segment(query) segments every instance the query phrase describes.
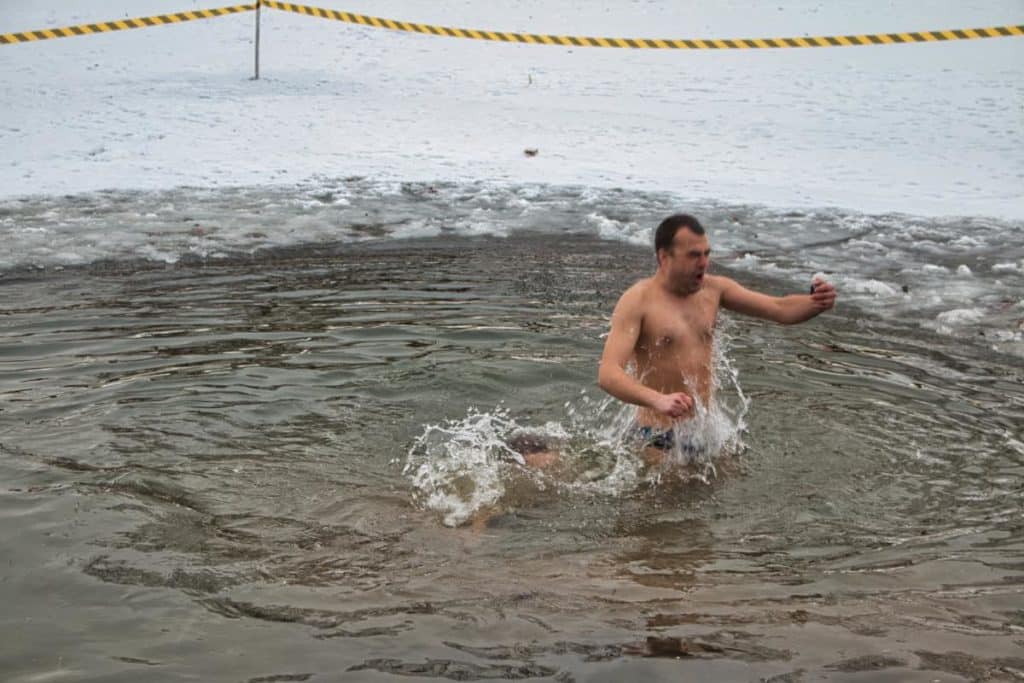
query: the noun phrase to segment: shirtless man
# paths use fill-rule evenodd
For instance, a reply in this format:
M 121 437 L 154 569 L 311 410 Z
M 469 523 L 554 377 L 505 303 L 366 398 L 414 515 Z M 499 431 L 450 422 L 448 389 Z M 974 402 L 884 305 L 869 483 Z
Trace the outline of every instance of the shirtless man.
M 712 347 L 719 307 L 783 324 L 802 323 L 833 307 L 837 295 L 834 286 L 818 278 L 812 284 L 812 293 L 774 297 L 746 289 L 730 278 L 708 274 L 711 250 L 704 229 L 695 217 L 678 213 L 665 219 L 656 230 L 655 247 L 659 267 L 653 276 L 637 282 L 621 296 L 612 314 L 611 325 L 600 363 L 598 382 L 601 389 L 621 400 L 638 406 L 637 424 L 650 454 L 670 450 L 674 444 L 672 426 L 695 416 L 695 399 L 709 407 L 713 391 Z M 630 360 L 635 361 L 636 378 L 625 370 Z

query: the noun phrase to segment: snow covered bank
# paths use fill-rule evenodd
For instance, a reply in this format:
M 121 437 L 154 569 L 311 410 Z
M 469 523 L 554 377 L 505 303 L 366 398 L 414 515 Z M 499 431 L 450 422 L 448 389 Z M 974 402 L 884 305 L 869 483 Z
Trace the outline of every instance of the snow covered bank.
M 252 81 L 254 13 L 118 33 L 0 47 L 0 92 L 5 103 L 0 125 L 0 195 L 74 193 L 109 188 L 164 189 L 181 186 L 289 185 L 321 177 L 365 176 L 385 181 L 448 180 L 583 185 L 673 192 L 682 197 L 789 207 L 828 206 L 934 215 L 1024 217 L 1020 106 L 1024 73 L 1024 39 L 1010 38 L 957 43 L 829 49 L 696 52 L 592 49 L 499 44 L 392 32 L 267 10 L 263 12 L 262 80 Z M 588 2 L 433 3 L 324 0 L 323 6 L 419 22 L 507 30 L 645 37 L 741 37 L 907 30 L 1020 23 L 1024 15 L 1020 3 L 933 3 L 925 13 L 915 3 L 899 2 L 880 10 L 853 3 L 723 3 Z M 5 32 L 217 6 L 188 0 L 117 2 L 57 0 L 40 5 L 0 8 L 0 30 Z

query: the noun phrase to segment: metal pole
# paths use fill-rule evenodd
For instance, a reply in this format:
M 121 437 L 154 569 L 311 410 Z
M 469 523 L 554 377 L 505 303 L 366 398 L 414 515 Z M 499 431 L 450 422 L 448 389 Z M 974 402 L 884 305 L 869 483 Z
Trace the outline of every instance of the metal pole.
M 261 0 L 256 0 L 256 11 L 255 34 L 255 71 L 254 80 L 259 80 L 259 65 L 260 43 L 260 29 L 261 7 Z

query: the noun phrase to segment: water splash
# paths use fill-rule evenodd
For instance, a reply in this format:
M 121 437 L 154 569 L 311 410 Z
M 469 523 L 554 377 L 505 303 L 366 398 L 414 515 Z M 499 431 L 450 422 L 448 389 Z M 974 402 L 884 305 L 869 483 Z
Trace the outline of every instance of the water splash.
M 445 526 L 457 526 L 465 523 L 477 512 L 498 503 L 505 493 L 512 468 L 522 469 L 526 464 L 523 456 L 510 446 L 512 438 L 522 430 L 506 409 L 498 408 L 491 412 L 481 412 L 472 407 L 461 420 L 450 420 L 438 425 L 428 425 L 409 450 L 403 472 L 412 482 L 414 500 L 419 506 L 440 513 Z M 550 436 L 560 436 L 559 431 L 554 427 Z
M 737 370 L 728 356 L 728 322 L 717 336 L 713 350 L 713 378 L 715 398 L 707 405 L 697 401 L 694 418 L 674 427 L 675 445 L 658 466 L 648 467 L 643 457 L 643 441 L 635 424 L 635 408 L 604 394 L 594 399 L 585 388 L 575 400 L 565 402 L 565 422 L 549 422 L 540 426 L 519 424 L 507 409 L 500 407 L 488 412 L 470 408 L 462 419 L 451 419 L 437 425 L 427 425 L 409 449 L 403 471 L 411 482 L 414 502 L 420 507 L 438 513 L 446 526 L 463 525 L 481 511 L 502 505 L 514 481 L 528 476 L 539 489 L 552 488 L 568 495 L 624 495 L 645 483 L 657 484 L 664 474 L 686 472 L 686 478 L 707 483 L 717 477 L 716 460 L 742 452 L 746 413 L 751 403 L 741 389 Z M 557 466 L 543 469 L 530 468 L 516 446 L 524 436 L 542 442 L 558 456 Z M 690 444 L 698 448 L 683 448 L 678 444 Z
M 709 483 L 718 476 L 715 462 L 721 458 L 737 455 L 746 448 L 741 436 L 746 429 L 745 417 L 751 405 L 739 382 L 739 371 L 728 356 L 733 324 L 728 318 L 722 318 L 712 345 L 712 399 L 707 402 L 700 400 L 698 392 L 690 391 L 695 398 L 693 418 L 674 425 L 671 431 L 672 447 L 664 452 L 660 463 L 648 471 L 645 478 L 652 483 L 659 483 L 663 474 Z M 574 423 L 574 431 L 587 431 L 603 437 L 605 442 L 617 452 L 632 455 L 634 460 L 646 444 L 635 423 L 635 409 L 608 397 L 602 401 L 588 423 L 586 412 L 582 422 Z M 687 386 L 697 386 L 691 380 Z

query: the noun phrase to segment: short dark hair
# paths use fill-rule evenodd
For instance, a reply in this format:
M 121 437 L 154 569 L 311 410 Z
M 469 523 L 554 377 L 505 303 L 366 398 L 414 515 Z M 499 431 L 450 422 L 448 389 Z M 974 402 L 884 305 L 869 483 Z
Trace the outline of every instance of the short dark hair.
M 687 228 L 695 234 L 701 236 L 705 234 L 705 230 L 698 220 L 693 215 L 678 213 L 665 218 L 657 228 L 655 234 L 655 249 L 656 253 L 662 249 L 670 249 L 673 243 L 674 238 L 679 229 L 683 228 Z

